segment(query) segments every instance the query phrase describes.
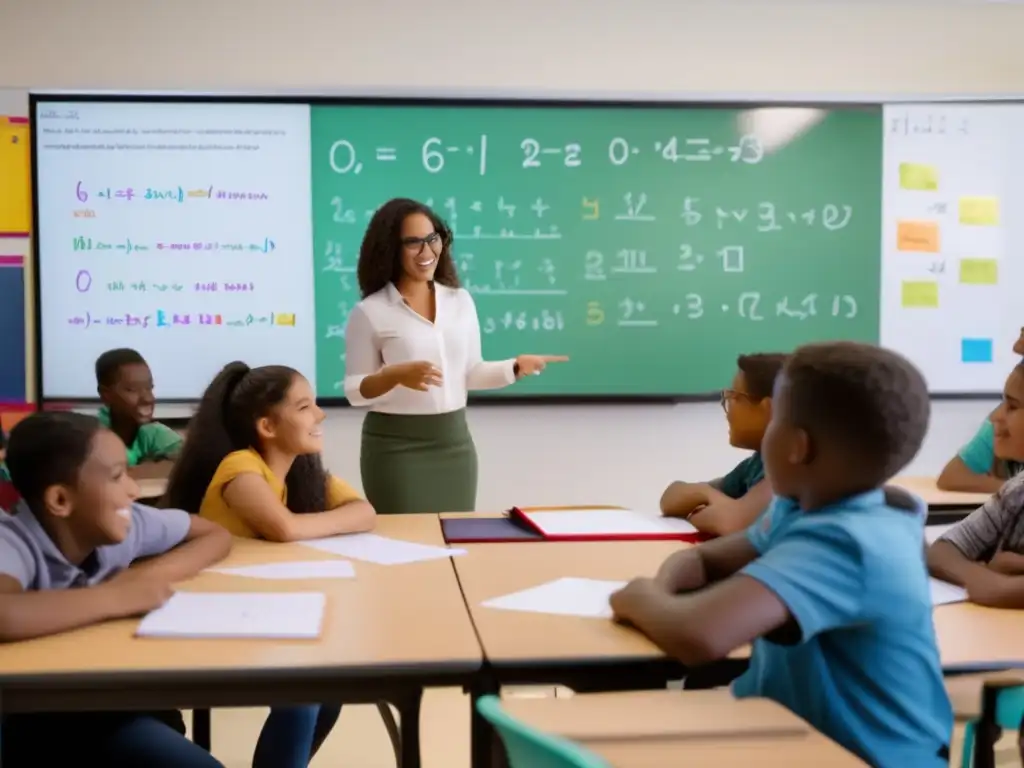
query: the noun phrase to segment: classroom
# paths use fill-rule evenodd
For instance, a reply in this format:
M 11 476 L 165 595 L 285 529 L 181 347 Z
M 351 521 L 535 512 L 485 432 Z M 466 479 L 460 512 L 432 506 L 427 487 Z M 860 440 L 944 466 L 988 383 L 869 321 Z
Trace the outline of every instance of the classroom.
M 43 711 L 182 709 L 193 737 L 227 767 L 249 765 L 270 706 L 343 702 L 340 720 L 309 765 L 438 767 L 501 764 L 501 742 L 473 707 L 479 697 L 500 692 L 503 712 L 528 728 L 588 748 L 608 765 L 732 765 L 788 741 L 769 762 L 868 765 L 768 699 L 732 699 L 723 687 L 746 662 L 747 649 L 708 671 L 707 690 L 677 690 L 690 667 L 659 648 L 660 641 L 607 620 L 607 585 L 647 576 L 690 539 L 657 514 L 669 483 L 721 478 L 755 447 L 729 444 L 737 354 L 790 351 L 805 343 L 846 339 L 885 346 L 911 359 L 931 392 L 927 433 L 894 482 L 928 505 L 929 543 L 983 504 L 1024 462 L 1000 455 L 971 480 L 965 447 L 994 414 L 1022 353 L 1015 348 L 1024 320 L 1008 287 L 1019 282 L 1024 153 L 1013 141 L 1024 126 L 1022 4 L 979 0 L 637 2 L 607 9 L 584 3 L 385 3 L 353 7 L 303 0 L 284 6 L 257 0 L 240 13 L 225 3 L 43 0 L 0 8 L 0 296 L 0 425 L 4 435 L 36 409 L 97 413 L 95 361 L 106 349 L 138 348 L 155 375 L 155 419 L 188 436 L 199 397 L 222 365 L 288 365 L 304 373 L 324 410 L 316 429 L 324 468 L 377 506 L 375 552 L 325 539 L 322 547 L 236 538 L 225 562 L 183 583 L 185 593 L 304 593 L 323 613 L 318 634 L 264 640 L 136 638 L 137 618 L 0 646 L 0 707 L 4 716 Z M 484 360 L 518 361 L 501 389 L 471 397 L 468 418 L 478 463 L 473 511 L 438 500 L 440 514 L 392 515 L 375 499 L 406 500 L 366 467 L 366 429 L 351 333 L 360 243 L 380 203 L 406 194 L 428 204 L 454 231 L 453 262 L 477 307 Z M 997 697 L 1016 690 L 1024 612 L 973 606 L 960 591 L 936 599 L 935 635 L 955 720 L 948 764 L 961 765 L 965 723 L 978 720 L 974 765 L 1019 765 L 1015 723 L 992 729 Z M 234 132 L 269 126 L 301 141 L 273 140 L 207 182 L 201 154 L 185 152 L 181 188 L 152 152 L 119 153 L 107 170 L 44 141 L 46 129 L 134 123 L 213 122 Z M 633 510 L 650 540 L 492 542 L 511 509 Z M 560 582 L 583 607 L 570 616 L 500 604 L 533 587 Z M 218 281 L 227 331 L 169 327 L 223 320 L 203 303 L 205 280 Z M 166 290 L 172 295 L 149 333 L 126 326 Z M 219 221 L 187 212 L 200 195 L 231 212 Z M 142 498 L 161 498 L 167 477 L 140 473 Z M 130 256 L 149 265 L 131 273 L 90 266 Z M 303 577 L 302 561 L 329 562 L 331 578 Z M 290 576 L 252 578 L 231 570 L 274 566 Z M 206 274 L 216 257 L 254 266 Z M 179 194 L 183 213 L 151 214 Z M 196 289 L 183 301 L 173 295 L 178 281 Z M 10 151 L 33 136 L 33 157 Z M 542 515 L 531 525 L 572 526 Z M 151 285 L 144 308 L 133 285 Z M 255 291 L 272 283 L 270 306 Z

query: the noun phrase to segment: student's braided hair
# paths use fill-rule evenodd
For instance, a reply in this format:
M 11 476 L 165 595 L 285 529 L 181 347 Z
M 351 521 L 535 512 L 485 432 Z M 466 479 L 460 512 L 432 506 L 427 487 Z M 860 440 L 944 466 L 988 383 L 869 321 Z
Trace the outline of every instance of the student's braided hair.
M 841 446 L 849 455 L 849 466 L 872 485 L 880 485 L 903 469 L 919 452 L 928 428 L 930 403 L 927 385 L 921 372 L 908 360 L 898 353 L 872 345 L 852 342 L 813 343 L 799 348 L 791 356 L 783 371 L 787 385 L 785 406 L 789 421 L 814 436 Z
M 225 366 L 207 388 L 189 425 L 185 442 L 169 478 L 163 506 L 198 513 L 207 489 L 221 461 L 231 452 L 250 448 L 259 451 L 260 443 L 256 428 L 257 421 L 267 415 L 273 407 L 282 403 L 299 372 L 285 366 L 264 366 L 251 369 L 244 363 L 235 361 Z M 319 454 L 306 454 L 296 458 L 285 480 L 288 509 L 295 513 L 319 512 L 325 509 L 328 474 L 324 468 Z

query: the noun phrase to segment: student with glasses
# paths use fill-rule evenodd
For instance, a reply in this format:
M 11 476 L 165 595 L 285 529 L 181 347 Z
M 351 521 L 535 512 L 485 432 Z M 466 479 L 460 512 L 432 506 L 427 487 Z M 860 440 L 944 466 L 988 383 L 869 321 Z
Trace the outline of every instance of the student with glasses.
M 766 479 L 760 452 L 762 440 L 771 418 L 771 403 L 775 380 L 788 357 L 782 354 L 740 355 L 737 361 L 738 370 L 729 389 L 722 390 L 721 402 L 729 426 L 729 441 L 732 446 L 754 452 L 726 475 L 706 483 L 672 482 L 661 496 L 661 510 L 666 516 L 685 517 L 702 532 L 721 536 L 746 529 L 768 505 L 771 499 L 771 491 Z
M 386 202 L 373 216 L 361 245 L 357 273 L 362 299 L 353 309 L 347 322 L 344 391 L 351 405 L 371 408 L 363 424 L 360 463 L 364 494 L 379 514 L 473 511 L 476 505 L 477 456 L 465 415 L 468 391 L 504 388 L 524 376 L 540 374 L 548 363 L 567 361 L 564 356 L 522 354 L 513 359 L 490 362 L 482 358 L 479 320 L 473 298 L 460 284 L 451 253 L 453 233 L 428 206 L 403 197 Z

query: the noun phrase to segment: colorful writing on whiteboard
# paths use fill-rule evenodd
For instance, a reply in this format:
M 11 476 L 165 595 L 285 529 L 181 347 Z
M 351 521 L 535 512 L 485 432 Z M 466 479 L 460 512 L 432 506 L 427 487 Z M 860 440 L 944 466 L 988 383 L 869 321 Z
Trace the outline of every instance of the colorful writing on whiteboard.
M 158 283 L 136 282 L 126 283 L 122 281 L 113 281 L 107 283 L 107 290 L 114 292 L 122 292 L 129 290 L 136 292 L 144 292 L 148 291 L 165 292 L 170 291 L 175 292 L 179 292 L 183 290 L 184 286 L 178 283 Z
M 68 318 L 68 324 L 83 329 L 116 326 L 142 329 L 205 326 L 243 327 L 260 326 L 296 327 L 296 313 L 236 314 L 229 315 L 206 313 L 176 313 L 158 308 L 153 314 L 138 315 L 130 313 L 111 315 L 85 313 Z
M 264 238 L 260 241 L 250 242 L 160 242 L 153 244 L 141 244 L 128 239 L 121 241 L 104 241 L 83 236 L 73 237 L 73 251 L 101 251 L 114 250 L 129 253 L 139 251 L 160 250 L 183 251 L 217 251 L 250 252 L 269 253 L 276 250 L 276 244 L 271 238 Z
M 248 191 L 217 189 L 212 185 L 188 188 L 180 186 L 162 187 L 146 187 L 137 189 L 133 187 L 117 187 L 103 186 L 91 192 L 83 181 L 78 181 L 75 188 L 75 195 L 78 201 L 87 202 L 92 196 L 101 200 L 130 201 L 134 200 L 153 201 L 163 201 L 181 203 L 192 200 L 260 201 L 269 199 L 269 195 L 262 191 Z

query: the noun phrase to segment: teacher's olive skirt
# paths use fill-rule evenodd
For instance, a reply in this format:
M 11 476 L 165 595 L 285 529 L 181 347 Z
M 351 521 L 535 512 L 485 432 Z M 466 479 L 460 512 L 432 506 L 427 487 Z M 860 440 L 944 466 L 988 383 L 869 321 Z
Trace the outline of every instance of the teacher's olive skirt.
M 476 450 L 467 424 L 465 408 L 454 412 L 432 415 L 401 415 L 369 412 L 363 422 L 360 463 L 362 484 L 367 499 L 380 514 L 430 513 L 475 511 L 478 468 Z

